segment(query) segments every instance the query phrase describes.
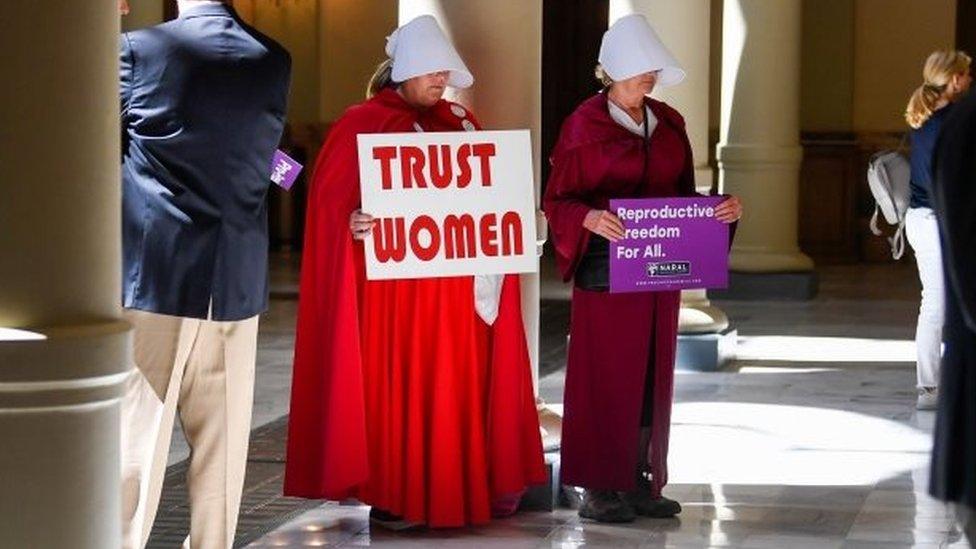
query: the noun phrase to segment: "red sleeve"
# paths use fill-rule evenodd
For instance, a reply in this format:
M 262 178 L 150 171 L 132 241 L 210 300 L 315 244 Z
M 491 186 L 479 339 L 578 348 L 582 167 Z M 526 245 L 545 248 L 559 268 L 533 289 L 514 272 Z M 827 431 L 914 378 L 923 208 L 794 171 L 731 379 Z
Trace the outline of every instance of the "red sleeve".
M 365 480 L 368 474 L 363 381 L 361 367 L 358 290 L 364 278 L 361 245 L 354 245 L 348 226 L 349 213 L 359 205 L 359 180 L 355 125 L 341 119 L 332 130 L 317 159 L 309 190 L 304 249 L 302 259 L 285 482 L 285 495 L 314 498 L 343 499 L 352 495 L 353 488 Z
M 592 208 L 584 200 L 579 190 L 583 174 L 582 161 L 579 154 L 572 150 L 553 157 L 551 171 L 543 199 L 543 207 L 550 226 L 550 235 L 556 254 L 556 261 L 564 281 L 572 279 L 576 268 L 588 244 L 590 231 L 583 226 L 584 218 Z
M 489 409 L 488 438 L 491 491 L 494 497 L 519 493 L 526 486 L 545 483 L 546 473 L 531 373 L 531 366 L 522 314 L 520 279 L 518 274 L 507 274 L 504 279 L 500 299 L 498 317 L 491 327 L 490 354 L 490 386 L 487 403 Z

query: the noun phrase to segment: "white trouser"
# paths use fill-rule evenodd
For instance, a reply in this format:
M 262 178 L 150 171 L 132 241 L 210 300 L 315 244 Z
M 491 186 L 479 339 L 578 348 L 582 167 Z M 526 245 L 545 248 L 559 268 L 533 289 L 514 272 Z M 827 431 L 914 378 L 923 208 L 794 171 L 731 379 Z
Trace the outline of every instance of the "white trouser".
M 938 225 L 934 212 L 929 208 L 910 208 L 906 215 L 906 235 L 915 255 L 922 287 L 921 298 L 915 338 L 917 350 L 917 379 L 919 387 L 937 387 L 939 382 L 939 367 L 941 359 L 942 339 L 945 311 L 944 281 L 941 248 Z
M 257 316 L 245 320 L 224 322 L 168 316 L 126 309 L 123 315 L 134 327 L 134 356 L 137 369 L 130 378 L 122 404 L 122 521 L 124 549 L 141 549 L 147 542 L 159 502 L 174 421 L 177 411 L 191 450 L 187 482 L 191 513 L 190 535 L 184 545 L 197 549 L 229 549 L 233 544 L 243 485 L 251 417 L 258 324 Z

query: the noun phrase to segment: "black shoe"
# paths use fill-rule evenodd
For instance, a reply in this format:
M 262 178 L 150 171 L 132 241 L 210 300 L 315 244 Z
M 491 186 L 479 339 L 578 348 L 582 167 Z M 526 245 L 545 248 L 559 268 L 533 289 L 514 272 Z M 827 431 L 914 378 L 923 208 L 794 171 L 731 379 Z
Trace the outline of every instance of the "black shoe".
M 682 510 L 681 506 L 678 502 L 662 496 L 657 498 L 652 497 L 650 491 L 639 488 L 633 492 L 630 492 L 623 495 L 623 499 L 629 504 L 637 515 L 652 518 L 672 518 L 679 514 Z
M 371 506 L 369 516 L 370 522 L 392 531 L 400 532 L 421 530 L 425 527 L 423 524 L 410 522 L 405 520 L 401 516 L 395 515 L 384 510 Z
M 620 496 L 617 492 L 608 490 L 588 490 L 584 493 L 579 511 L 579 517 L 606 523 L 620 523 L 633 522 L 636 517 L 634 510 Z

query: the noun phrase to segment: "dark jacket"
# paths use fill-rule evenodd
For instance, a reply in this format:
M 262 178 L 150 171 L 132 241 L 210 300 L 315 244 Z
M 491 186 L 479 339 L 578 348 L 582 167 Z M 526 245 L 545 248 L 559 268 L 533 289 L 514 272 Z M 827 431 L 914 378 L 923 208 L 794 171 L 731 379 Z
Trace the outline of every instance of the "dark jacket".
M 952 105 L 950 104 L 933 113 L 921 127 L 911 132 L 911 147 L 910 160 L 911 168 L 910 191 L 910 208 L 932 208 L 932 182 L 934 178 L 932 166 L 932 159 L 935 152 L 936 142 L 941 131 L 945 119 L 951 111 Z
M 935 181 L 933 196 L 940 230 L 946 287 L 946 320 L 944 330 L 945 351 L 942 363 L 931 477 L 931 493 L 939 499 L 961 503 L 976 509 L 976 183 L 976 93 L 972 93 L 954 107 L 945 120 L 934 160 Z
M 175 20 L 150 28 L 123 34 L 120 43 L 120 65 L 123 154 L 122 177 L 123 213 L 123 303 L 125 307 L 181 317 L 207 318 L 212 303 L 212 320 L 238 320 L 257 315 L 268 307 L 267 256 L 268 245 L 266 196 L 270 182 L 272 156 L 282 134 L 290 74 L 290 56 L 280 45 L 240 21 L 230 6 L 206 5 L 190 9 Z

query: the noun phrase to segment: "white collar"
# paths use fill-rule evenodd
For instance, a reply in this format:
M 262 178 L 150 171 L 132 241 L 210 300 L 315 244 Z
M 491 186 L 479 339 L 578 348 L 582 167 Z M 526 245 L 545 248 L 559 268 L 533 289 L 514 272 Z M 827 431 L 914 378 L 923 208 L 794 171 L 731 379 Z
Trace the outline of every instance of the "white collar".
M 612 119 L 619 125 L 631 132 L 642 137 L 644 136 L 644 122 L 638 123 L 624 110 L 608 98 L 607 101 L 609 113 Z M 649 125 L 647 135 L 650 136 L 656 128 L 658 122 L 653 112 L 645 105 L 644 109 L 645 113 L 645 120 Z

